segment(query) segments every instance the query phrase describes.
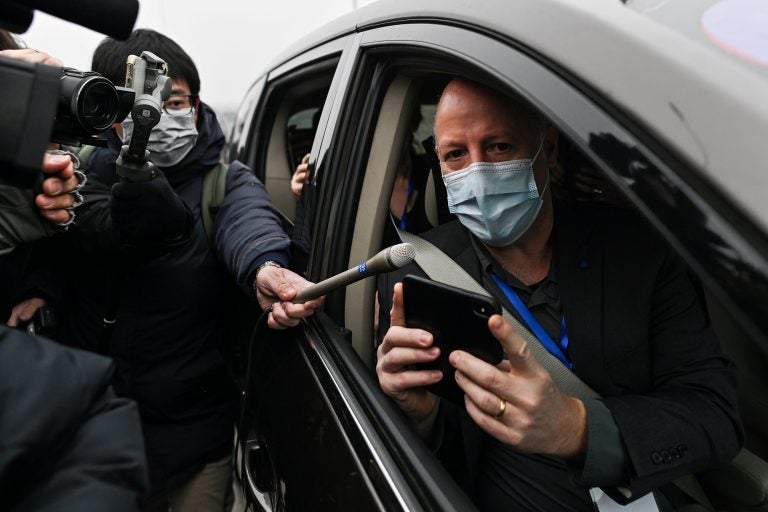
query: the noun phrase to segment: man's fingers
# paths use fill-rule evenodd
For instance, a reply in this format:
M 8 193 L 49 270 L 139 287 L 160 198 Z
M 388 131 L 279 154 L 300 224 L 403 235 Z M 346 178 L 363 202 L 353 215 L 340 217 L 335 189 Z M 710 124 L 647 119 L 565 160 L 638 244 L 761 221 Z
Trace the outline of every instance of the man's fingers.
M 496 367 L 464 351 L 456 350 L 449 355 L 449 361 L 462 375 L 464 382 L 457 381 L 461 387 L 467 391 L 462 384 L 464 384 L 469 388 L 474 389 L 473 386 L 482 388 L 498 395 L 507 395 L 506 389 L 509 385 L 509 375 L 501 371 Z
M 508 444 L 515 446 L 519 445 L 523 438 L 520 432 L 515 429 L 511 429 L 504 423 L 509 420 L 509 416 L 514 417 L 514 411 L 511 405 L 507 404 L 504 416 L 498 419 L 494 414 L 489 414 L 467 397 L 465 395 L 465 407 L 468 414 L 477 425 L 492 436 Z M 500 409 L 500 403 L 496 405 Z
M 37 50 L 29 48 L 17 49 L 0 51 L 0 56 L 18 59 L 35 64 L 44 64 L 59 67 L 63 67 L 63 62 L 57 58 L 51 56 L 46 53 L 37 51 Z
M 45 153 L 43 158 L 42 171 L 46 174 L 58 174 L 63 173 L 63 178 L 67 178 L 73 176 L 74 170 L 71 157 L 67 154 L 63 153 Z
M 455 372 L 455 380 L 466 396 L 472 402 L 482 411 L 491 416 L 496 416 L 500 411 L 500 405 L 501 399 L 508 400 L 507 394 L 507 390 L 499 388 L 497 392 L 493 392 L 486 389 L 479 385 L 461 371 Z
M 411 390 L 415 388 L 421 388 L 439 382 L 443 377 L 441 372 L 437 370 L 424 370 L 420 371 L 405 371 L 394 373 L 380 373 L 379 376 L 380 385 L 385 393 L 391 396 L 393 394 Z
M 40 213 L 42 217 L 51 222 L 55 224 L 63 224 L 69 221 L 72 215 L 66 210 L 58 209 L 56 210 L 41 210 Z
M 404 347 L 419 348 L 423 349 L 431 347 L 433 342 L 433 337 L 429 332 L 419 329 L 408 328 L 401 326 L 392 326 L 385 335 L 383 345 L 385 353 L 394 347 Z
M 7 322 L 8 326 L 14 327 L 18 326 L 19 322 L 27 322 L 32 319 L 32 318 L 38 309 L 46 305 L 46 301 L 40 298 L 33 298 L 25 300 L 13 307 L 11 314 Z
M 391 326 L 398 326 L 405 327 L 403 292 L 402 283 L 396 283 L 394 287 L 392 308 L 390 312 L 390 316 Z
M 296 288 L 284 274 L 284 269 L 272 266 L 264 267 L 259 273 L 258 278 L 258 286 L 264 295 L 278 298 L 282 301 L 288 301 L 294 298 L 297 292 Z
M 301 318 L 293 318 L 287 314 L 282 304 L 276 303 L 272 306 L 272 310 L 268 318 L 268 327 L 275 329 L 285 329 L 290 327 L 294 327 L 299 324 Z
M 379 368 L 383 371 L 390 373 L 399 372 L 405 367 L 415 364 L 433 362 L 440 356 L 440 349 L 437 347 L 432 347 L 428 349 L 423 349 L 404 347 L 395 347 L 383 355 L 379 361 Z
M 297 319 L 311 316 L 320 304 L 316 301 L 312 301 L 306 303 L 298 304 L 286 302 L 280 304 L 282 309 L 288 317 Z
M 509 363 L 514 371 L 519 372 L 525 372 L 530 371 L 536 368 L 538 364 L 531 352 L 528 344 L 516 331 L 513 326 L 500 315 L 494 315 L 489 318 L 488 325 L 489 329 L 496 339 L 500 341 L 505 350 L 509 359 Z
M 42 184 L 42 192 L 47 195 L 54 196 L 73 192 L 77 188 L 79 183 L 77 178 L 73 174 L 70 178 L 50 177 L 45 179 Z
M 74 202 L 74 197 L 70 194 L 61 195 L 52 197 L 44 194 L 38 194 L 35 198 L 35 203 L 38 208 L 42 210 L 58 210 L 72 207 Z

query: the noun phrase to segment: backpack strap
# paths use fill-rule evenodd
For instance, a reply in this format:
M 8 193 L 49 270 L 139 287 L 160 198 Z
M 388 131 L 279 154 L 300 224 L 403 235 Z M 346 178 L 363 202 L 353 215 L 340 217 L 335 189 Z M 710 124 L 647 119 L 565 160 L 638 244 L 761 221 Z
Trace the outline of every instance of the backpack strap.
M 213 248 L 213 229 L 215 218 L 224 199 L 226 188 L 226 180 L 229 168 L 227 164 L 221 162 L 205 173 L 204 177 L 201 196 L 201 212 L 203 221 L 204 229 L 210 244 Z
M 91 145 L 82 145 L 81 147 L 77 148 L 72 151 L 77 157 L 80 162 L 79 169 L 88 169 L 88 163 L 90 159 L 96 151 L 98 147 Z

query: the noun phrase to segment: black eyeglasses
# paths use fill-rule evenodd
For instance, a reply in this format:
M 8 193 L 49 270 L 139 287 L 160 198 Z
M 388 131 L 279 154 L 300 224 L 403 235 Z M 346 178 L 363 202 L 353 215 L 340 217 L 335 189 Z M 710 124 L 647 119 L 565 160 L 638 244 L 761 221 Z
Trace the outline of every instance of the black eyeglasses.
M 163 105 L 163 111 L 170 116 L 185 116 L 192 112 L 195 106 L 197 95 L 189 94 L 173 94 Z

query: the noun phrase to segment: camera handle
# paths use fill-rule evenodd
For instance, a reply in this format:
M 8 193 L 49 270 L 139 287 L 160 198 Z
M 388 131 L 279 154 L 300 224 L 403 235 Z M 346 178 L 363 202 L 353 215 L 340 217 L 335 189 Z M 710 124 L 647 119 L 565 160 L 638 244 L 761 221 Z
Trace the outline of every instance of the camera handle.
M 122 146 L 120 154 L 116 162 L 117 173 L 121 182 L 144 182 L 153 179 L 157 173 L 156 167 L 149 160 L 149 152 L 146 148 L 152 128 L 157 125 L 162 114 L 162 104 L 170 97 L 172 86 L 171 78 L 160 75 L 157 79 L 157 85 L 151 94 L 138 94 L 131 112 L 134 127 L 130 142 Z

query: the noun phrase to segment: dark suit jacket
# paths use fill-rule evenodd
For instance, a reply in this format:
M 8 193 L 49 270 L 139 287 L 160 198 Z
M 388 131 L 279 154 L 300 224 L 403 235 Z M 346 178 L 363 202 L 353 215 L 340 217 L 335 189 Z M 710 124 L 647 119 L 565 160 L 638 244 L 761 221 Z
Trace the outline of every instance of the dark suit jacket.
M 610 208 L 558 205 L 553 236 L 555 261 L 561 303 L 570 339 L 569 351 L 576 375 L 604 396 L 603 401 L 609 409 L 621 433 L 627 464 L 627 485 L 635 498 L 684 474 L 700 471 L 716 462 L 729 460 L 737 454 L 743 440 L 737 406 L 735 368 L 722 353 L 693 280 L 668 246 L 631 212 Z M 444 251 L 481 284 L 482 271 L 467 230 L 456 221 L 433 229 L 422 236 Z M 441 451 L 449 469 L 468 467 L 470 482 L 462 482 L 471 489 L 479 441 L 455 432 L 459 422 L 445 414 L 446 436 Z M 381 278 L 380 332 L 387 332 L 393 287 L 407 273 L 425 274 L 414 264 Z M 458 439 L 467 458 L 463 463 L 451 462 L 447 452 Z

